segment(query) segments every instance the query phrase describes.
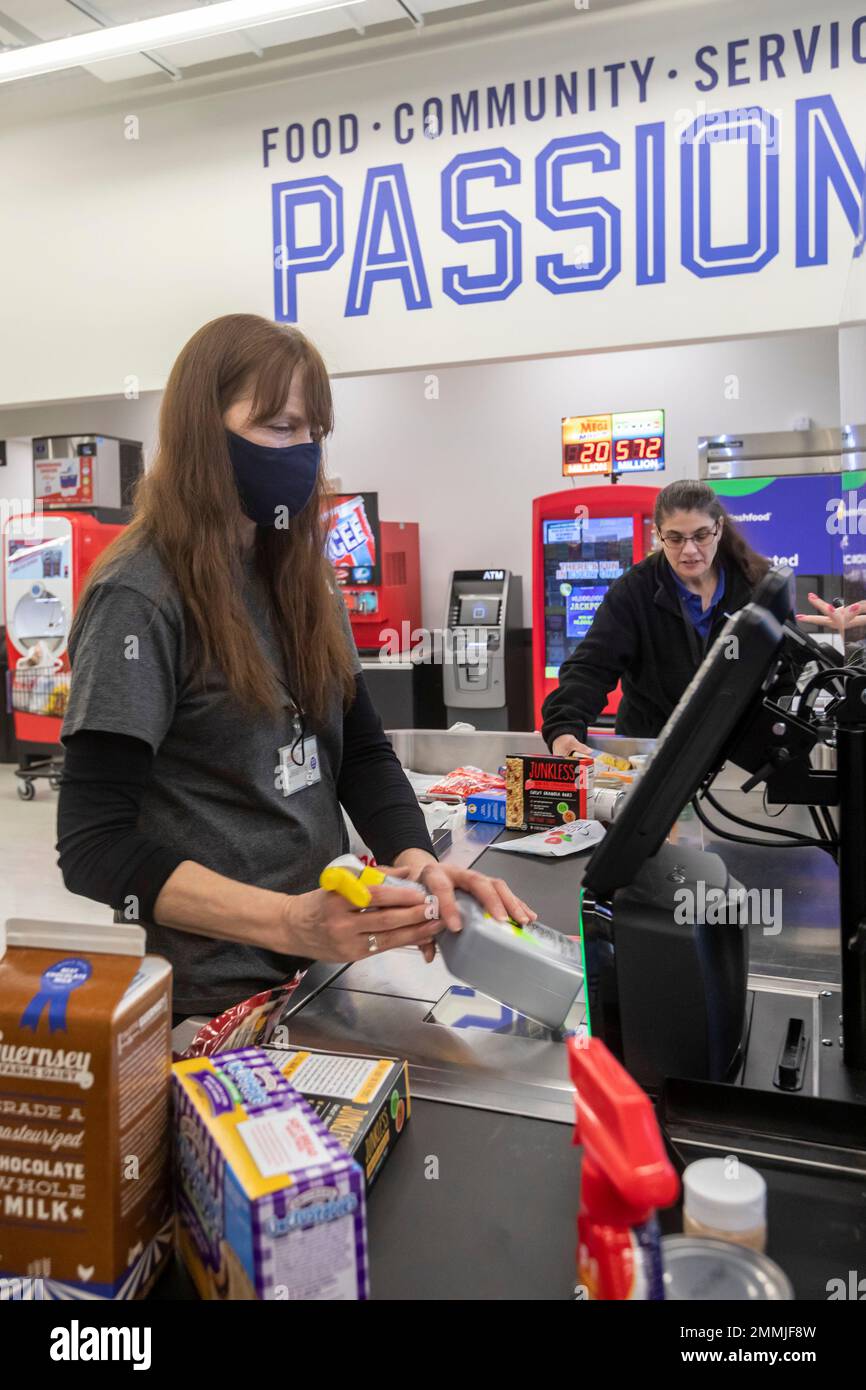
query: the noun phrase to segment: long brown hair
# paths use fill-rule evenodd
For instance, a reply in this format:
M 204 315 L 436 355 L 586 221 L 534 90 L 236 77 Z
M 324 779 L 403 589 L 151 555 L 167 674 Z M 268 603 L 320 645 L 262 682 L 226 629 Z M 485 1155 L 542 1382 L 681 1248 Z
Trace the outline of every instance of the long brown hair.
M 654 507 L 654 524 L 660 532 L 664 518 L 676 511 L 694 511 L 709 515 L 715 522 L 723 518 L 723 527 L 717 552 L 723 564 L 738 568 L 751 586 L 755 586 L 770 568 L 769 561 L 753 549 L 733 522 L 710 485 L 698 480 L 678 480 L 658 491 Z
M 333 429 L 333 406 L 328 374 L 320 354 L 299 329 L 250 314 L 232 314 L 215 319 L 198 330 L 180 352 L 169 377 L 160 410 L 158 447 L 152 466 L 138 484 L 132 522 L 92 568 L 83 594 L 107 567 L 117 564 L 148 542 L 153 544 L 178 590 L 191 624 L 195 671 L 203 677 L 213 663 L 220 667 L 233 694 L 246 708 L 275 711 L 280 703 L 276 675 L 265 662 L 242 595 L 243 573 L 239 537 L 243 514 L 230 460 L 222 415 L 249 390 L 253 397 L 251 423 L 266 424 L 283 410 L 295 370 L 303 370 L 305 404 L 313 440 L 321 443 Z M 286 529 L 257 528 L 255 565 L 268 590 L 275 628 L 286 662 L 286 675 L 305 715 L 316 721 L 323 719 L 337 691 L 347 707 L 355 691 L 351 655 L 325 550 L 323 469 L 320 465 L 314 497 Z

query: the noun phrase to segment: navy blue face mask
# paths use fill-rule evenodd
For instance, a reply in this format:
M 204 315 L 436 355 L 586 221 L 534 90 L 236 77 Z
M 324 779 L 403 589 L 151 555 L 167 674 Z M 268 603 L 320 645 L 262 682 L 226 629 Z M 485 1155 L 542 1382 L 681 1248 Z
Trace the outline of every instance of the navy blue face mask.
M 242 508 L 245 514 L 259 526 L 270 527 L 297 516 L 311 500 L 315 490 L 321 452 L 319 443 L 309 442 L 283 447 L 270 447 L 257 444 L 231 431 L 226 430 L 229 453 Z

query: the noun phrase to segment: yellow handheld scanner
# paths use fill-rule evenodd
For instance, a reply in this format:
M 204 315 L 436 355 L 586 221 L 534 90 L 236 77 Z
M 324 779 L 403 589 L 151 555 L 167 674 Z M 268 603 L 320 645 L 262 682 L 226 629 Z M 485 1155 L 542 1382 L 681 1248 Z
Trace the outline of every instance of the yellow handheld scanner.
M 364 864 L 355 855 L 347 854 L 332 861 L 320 874 L 319 884 L 322 889 L 338 893 L 353 906 L 359 909 L 368 907 L 371 900 L 370 887 L 383 884 L 394 887 L 417 888 L 426 895 L 427 890 L 420 884 L 388 875 L 378 868 Z

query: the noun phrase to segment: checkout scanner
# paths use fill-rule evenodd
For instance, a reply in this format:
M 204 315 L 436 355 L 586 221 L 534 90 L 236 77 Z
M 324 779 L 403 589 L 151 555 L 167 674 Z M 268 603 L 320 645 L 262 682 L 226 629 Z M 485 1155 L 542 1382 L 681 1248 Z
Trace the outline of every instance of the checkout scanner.
M 525 704 L 525 679 L 522 667 L 520 645 L 522 618 L 522 580 L 507 569 L 487 569 L 453 571 L 450 578 L 445 619 L 446 645 L 443 666 L 443 693 L 448 725 L 464 719 L 478 729 L 499 730 L 522 727 Z
M 769 1034 L 755 1010 L 780 1007 L 770 994 L 748 999 L 748 927 L 735 906 L 744 892 L 717 854 L 666 842 L 669 829 L 690 800 L 701 820 L 712 780 L 726 760 L 745 770 L 743 791 L 765 782 L 767 803 L 839 807 L 839 837 L 827 818 L 825 847 L 839 857 L 841 923 L 843 1067 L 832 1089 L 843 1098 L 866 1099 L 866 858 L 863 853 L 866 800 L 866 668 L 840 667 L 835 654 L 790 624 L 792 572 L 784 569 L 769 572 L 749 604 L 730 619 L 672 713 L 641 776 L 625 796 L 622 809 L 587 864 L 581 891 L 580 926 L 585 962 L 585 994 L 589 1032 L 602 1038 L 644 1088 L 657 1092 L 667 1076 L 686 1076 L 705 1081 L 732 1082 L 743 1077 L 751 1034 Z M 778 1057 L 770 1084 L 784 1091 L 802 1088 L 810 1040 L 797 1019 L 778 1017 Z M 839 764 L 835 771 L 813 769 L 810 756 L 817 743 L 835 740 Z M 711 896 L 729 910 L 683 922 L 677 904 L 710 902 Z M 798 696 L 792 699 L 792 674 L 812 661 L 817 669 Z M 810 700 L 818 689 L 830 690 L 833 699 L 818 721 L 812 715 Z
M 667 840 L 671 828 L 688 802 L 716 835 L 738 838 L 707 820 L 704 802 L 773 844 L 820 846 L 839 859 L 841 917 L 843 1062 L 829 1086 L 840 1099 L 866 1099 L 866 859 L 862 852 L 866 806 L 866 667 L 838 667 L 836 653 L 802 634 L 791 621 L 792 571 L 780 568 L 765 576 L 751 603 L 730 619 L 671 715 L 640 777 L 625 795 L 616 819 L 587 862 L 579 895 L 584 1029 L 601 1038 L 643 1088 L 657 1093 L 669 1077 L 799 1091 L 815 1073 L 815 1039 L 785 993 L 749 990 L 749 926 L 762 894 L 744 889 L 718 854 Z M 577 995 L 561 992 L 562 953 L 543 939 L 534 942 L 540 981 L 530 978 L 511 938 L 501 932 L 495 959 L 481 950 L 481 932 L 466 922 L 459 940 L 467 960 L 445 958 L 455 975 L 555 1031 L 565 1027 Z M 814 813 L 819 839 L 784 831 L 785 840 L 726 811 L 712 797 L 711 783 L 725 761 L 744 769 L 744 792 L 764 783 L 768 803 L 840 808 L 840 827 Z M 812 768 L 811 750 L 828 739 L 838 747 L 838 771 Z M 818 690 L 828 690 L 832 702 L 816 720 L 810 703 Z M 798 695 L 796 682 L 810 662 L 815 671 Z M 547 936 L 568 941 L 546 927 Z

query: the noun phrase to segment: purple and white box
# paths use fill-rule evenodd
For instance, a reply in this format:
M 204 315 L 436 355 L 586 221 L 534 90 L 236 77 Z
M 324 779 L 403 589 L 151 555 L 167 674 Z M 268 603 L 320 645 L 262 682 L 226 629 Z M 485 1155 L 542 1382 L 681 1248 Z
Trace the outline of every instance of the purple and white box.
M 364 1173 L 262 1049 L 248 1048 L 177 1062 L 172 1069 L 179 1249 L 201 1296 L 210 1299 L 357 1300 L 369 1297 Z

